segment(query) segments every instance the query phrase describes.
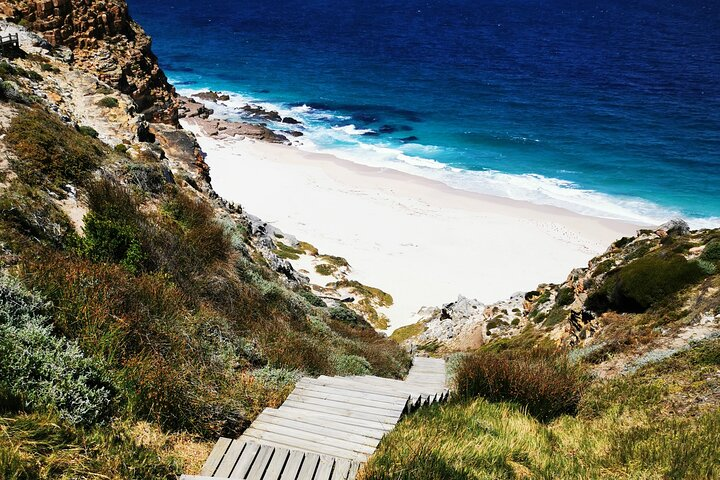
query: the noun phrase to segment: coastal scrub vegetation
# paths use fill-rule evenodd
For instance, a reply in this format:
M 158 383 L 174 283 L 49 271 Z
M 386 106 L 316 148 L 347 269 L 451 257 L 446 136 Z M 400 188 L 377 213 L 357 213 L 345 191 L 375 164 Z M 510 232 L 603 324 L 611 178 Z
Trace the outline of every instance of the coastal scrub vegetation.
M 396 343 L 377 334 L 357 313 L 327 307 L 303 288 L 287 284 L 253 255 L 242 219 L 217 208 L 189 187 L 184 188 L 167 179 L 147 191 L 130 173 L 127 157 L 39 109 L 24 109 L 13 119 L 3 141 L 11 154 L 10 167 L 17 177 L 0 194 L 0 302 L 0 478 L 49 478 L 110 475 L 122 478 L 173 478 L 192 462 L 207 455 L 206 446 L 220 435 L 238 436 L 264 407 L 280 405 L 300 374 L 372 374 L 399 378 L 408 370 L 410 358 Z M 59 201 L 71 196 L 88 206 L 80 225 L 70 219 Z M 144 424 L 157 441 L 148 442 L 137 432 Z M 188 449 L 203 450 L 190 455 Z
M 365 480 L 431 479 L 600 478 L 716 478 L 720 475 L 720 410 L 717 402 L 696 402 L 695 398 L 716 398 L 716 385 L 711 380 L 720 367 L 720 339 L 706 341 L 662 361 L 644 367 L 629 375 L 607 380 L 597 380 L 581 392 L 575 414 L 563 414 L 548 421 L 540 421 L 520 401 L 499 401 L 486 398 L 480 389 L 480 396 L 461 395 L 447 405 L 437 405 L 405 418 L 383 440 L 361 476 Z M 465 382 L 463 368 L 480 367 L 474 358 L 459 367 L 458 382 Z M 553 382 L 553 378 L 546 376 L 543 380 Z M 526 377 L 534 374 L 521 373 Z

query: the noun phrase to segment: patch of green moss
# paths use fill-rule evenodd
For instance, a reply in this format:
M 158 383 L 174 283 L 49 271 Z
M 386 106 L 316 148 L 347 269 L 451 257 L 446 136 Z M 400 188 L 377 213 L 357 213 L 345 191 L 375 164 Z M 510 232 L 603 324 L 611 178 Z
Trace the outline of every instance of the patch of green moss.
M 399 343 L 414 337 L 423 333 L 427 328 L 425 322 L 418 322 L 413 324 L 400 327 L 393 332 L 390 336 L 391 339 Z
M 320 264 L 315 266 L 315 271 L 321 275 L 328 276 L 330 276 L 337 271 L 337 267 L 333 265 L 329 264 Z

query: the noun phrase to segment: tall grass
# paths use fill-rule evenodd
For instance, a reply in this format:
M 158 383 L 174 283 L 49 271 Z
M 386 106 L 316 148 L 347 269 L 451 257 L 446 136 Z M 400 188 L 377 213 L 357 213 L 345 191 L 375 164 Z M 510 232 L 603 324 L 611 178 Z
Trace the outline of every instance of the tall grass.
M 548 350 L 537 350 L 523 353 L 483 351 L 464 357 L 455 371 L 456 392 L 467 399 L 480 396 L 490 401 L 503 401 L 514 402 L 524 407 L 532 415 L 541 420 L 546 421 L 563 414 L 574 414 L 587 381 L 580 368 L 571 364 L 566 357 Z

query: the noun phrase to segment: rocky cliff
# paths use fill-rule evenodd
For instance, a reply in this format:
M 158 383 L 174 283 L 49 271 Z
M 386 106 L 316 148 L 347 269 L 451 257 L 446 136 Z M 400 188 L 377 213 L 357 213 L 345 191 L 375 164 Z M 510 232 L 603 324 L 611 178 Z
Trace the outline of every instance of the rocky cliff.
M 441 307 L 425 309 L 419 313 L 419 322 L 394 333 L 394 337 L 414 349 L 451 352 L 473 350 L 494 341 L 513 342 L 526 337 L 529 345 L 547 341 L 559 348 L 575 350 L 573 355 L 590 357 L 596 365 L 595 373 L 603 376 L 632 371 L 645 362 L 688 348 L 691 342 L 720 335 L 720 229 L 693 231 L 682 221 L 673 221 L 656 229 L 639 230 L 636 236 L 623 238 L 611 245 L 605 253 L 591 260 L 587 267 L 573 270 L 563 284 L 541 284 L 534 291 L 517 293 L 510 298 L 488 305 L 462 297 Z
M 48 47 L 66 47 L 71 51 L 74 65 L 96 75 L 111 86 L 131 96 L 144 118 L 149 121 L 177 124 L 177 102 L 174 89 L 168 82 L 151 49 L 151 41 L 140 26 L 130 18 L 127 5 L 123 0 L 109 0 L 102 2 L 87 0 L 20 0 L 0 2 L 0 12 L 8 19 L 25 26 L 41 34 L 48 43 Z

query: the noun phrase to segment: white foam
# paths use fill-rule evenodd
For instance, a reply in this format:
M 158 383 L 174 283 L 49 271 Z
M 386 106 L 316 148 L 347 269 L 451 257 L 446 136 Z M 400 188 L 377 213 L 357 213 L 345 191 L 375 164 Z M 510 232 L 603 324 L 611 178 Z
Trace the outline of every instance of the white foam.
M 439 162 L 431 157 L 442 153 L 443 148 L 438 146 L 410 143 L 400 146 L 388 144 L 362 136 L 374 130 L 359 128 L 353 124 L 330 125 L 334 121 L 342 123 L 350 118 L 333 112 L 315 109 L 307 105 L 289 106 L 267 102 L 233 92 L 222 92 L 230 95 L 230 100 L 212 104 L 216 114 L 223 118 L 237 117 L 245 105 L 250 104 L 259 106 L 266 110 L 275 110 L 283 117 L 291 116 L 301 121 L 305 136 L 292 140 L 297 147 L 308 151 L 332 154 L 343 159 L 374 167 L 389 168 L 440 181 L 453 188 L 545 205 L 557 206 L 574 212 L 598 217 L 622 220 L 649 225 L 658 225 L 672 218 L 684 217 L 680 211 L 664 207 L 640 198 L 616 196 L 581 188 L 569 181 L 535 174 L 510 174 L 492 170 L 475 171 L 458 168 Z M 720 217 L 705 218 L 685 218 L 692 228 L 711 228 L 720 226 Z M 180 94 L 190 96 L 208 90 L 207 88 L 178 89 Z M 515 140 L 539 142 L 531 138 L 519 137 Z

